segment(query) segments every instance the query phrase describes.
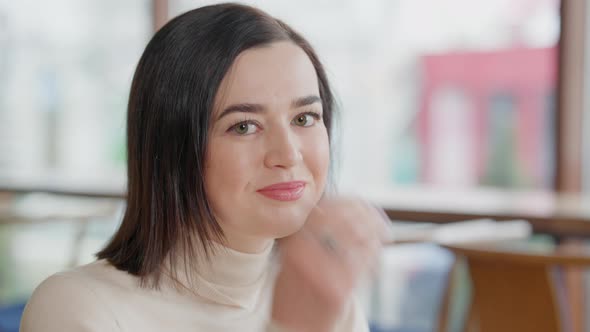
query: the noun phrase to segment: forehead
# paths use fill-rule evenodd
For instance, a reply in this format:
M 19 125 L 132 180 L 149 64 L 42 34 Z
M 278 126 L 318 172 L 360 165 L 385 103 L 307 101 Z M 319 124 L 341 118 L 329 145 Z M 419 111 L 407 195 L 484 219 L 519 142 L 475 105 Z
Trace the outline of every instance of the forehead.
M 266 46 L 247 50 L 241 53 L 236 59 L 223 79 L 217 94 L 215 103 L 216 113 L 225 106 L 236 103 L 278 104 L 289 103 L 296 98 L 311 95 L 319 95 L 319 89 L 315 69 L 306 53 L 299 47 L 291 42 L 277 42 Z

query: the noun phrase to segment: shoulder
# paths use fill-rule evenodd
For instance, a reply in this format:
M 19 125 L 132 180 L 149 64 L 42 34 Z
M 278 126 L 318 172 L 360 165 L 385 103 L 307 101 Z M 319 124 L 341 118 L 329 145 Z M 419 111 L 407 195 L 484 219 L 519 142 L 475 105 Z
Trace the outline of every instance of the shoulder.
M 108 264 L 102 260 L 91 264 L 71 270 L 55 274 L 44 281 L 36 288 L 26 306 L 21 323 L 21 332 L 56 331 L 68 332 L 73 331 L 87 332 L 102 331 L 119 331 L 118 322 L 107 301 L 108 297 L 101 291 L 106 288 L 111 287 L 105 278 L 117 272 L 124 273 L 115 269 L 111 271 Z

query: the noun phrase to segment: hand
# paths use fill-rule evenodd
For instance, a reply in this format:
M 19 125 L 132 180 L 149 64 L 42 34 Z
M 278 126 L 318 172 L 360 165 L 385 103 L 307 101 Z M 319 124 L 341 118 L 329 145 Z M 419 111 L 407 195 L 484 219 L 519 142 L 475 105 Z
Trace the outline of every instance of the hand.
M 379 210 L 360 200 L 324 199 L 312 210 L 303 228 L 293 235 L 279 240 L 279 248 L 281 259 L 281 268 L 275 284 L 272 315 L 274 321 L 288 329 L 295 331 L 330 331 L 347 308 L 350 303 L 351 296 L 359 280 L 368 274 L 375 265 L 381 246 L 381 237 L 386 229 L 384 214 Z

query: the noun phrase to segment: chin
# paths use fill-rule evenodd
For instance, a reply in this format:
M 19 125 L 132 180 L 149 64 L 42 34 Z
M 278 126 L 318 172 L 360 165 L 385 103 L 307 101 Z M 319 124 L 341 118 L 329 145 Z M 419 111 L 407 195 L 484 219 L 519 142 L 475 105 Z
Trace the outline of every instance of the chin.
M 280 229 L 275 233 L 274 238 L 281 238 L 289 236 L 295 233 L 301 229 L 305 223 L 305 221 L 296 223 L 291 223 L 288 225 L 283 226 L 285 227 L 280 227 Z
M 280 238 L 288 236 L 300 230 L 305 223 L 312 209 L 318 201 L 311 192 L 307 192 L 299 200 L 290 202 L 283 202 L 271 200 L 265 197 L 258 197 L 259 200 L 251 203 L 250 207 L 256 206 L 256 210 L 252 211 L 257 214 L 250 219 L 259 221 L 258 225 L 266 237 Z
M 285 237 L 293 234 L 302 228 L 306 221 L 310 211 L 309 209 L 295 209 L 295 212 L 291 209 L 283 209 L 283 211 L 277 211 L 274 209 L 267 210 L 262 220 L 266 220 L 264 229 L 268 230 L 269 237 L 280 238 Z

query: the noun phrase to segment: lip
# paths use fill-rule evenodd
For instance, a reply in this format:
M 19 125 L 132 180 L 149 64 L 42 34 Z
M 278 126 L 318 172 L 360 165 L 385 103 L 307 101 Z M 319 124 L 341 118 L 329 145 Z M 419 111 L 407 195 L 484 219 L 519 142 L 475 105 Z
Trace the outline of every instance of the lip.
M 294 201 L 299 199 L 303 194 L 305 187 L 306 183 L 303 181 L 292 181 L 286 182 L 276 183 L 263 188 L 256 191 L 261 194 L 271 199 L 281 201 Z

